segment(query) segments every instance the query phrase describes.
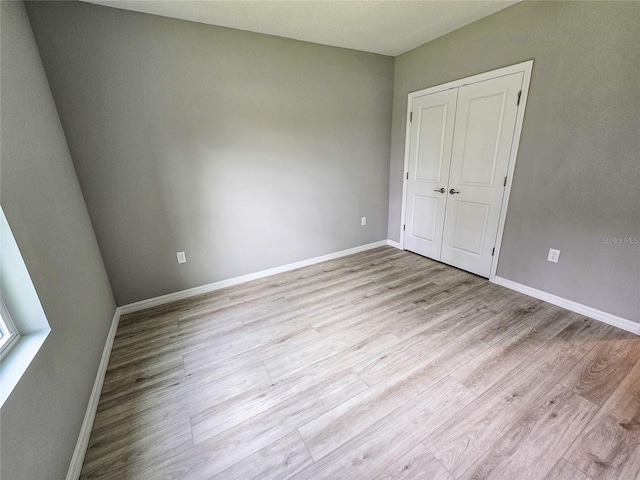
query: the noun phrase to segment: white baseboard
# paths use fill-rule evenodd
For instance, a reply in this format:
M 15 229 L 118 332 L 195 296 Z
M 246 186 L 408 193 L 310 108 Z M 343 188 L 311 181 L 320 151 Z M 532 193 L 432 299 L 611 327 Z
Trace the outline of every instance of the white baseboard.
M 129 304 L 119 307 L 120 311 L 122 315 L 134 312 L 202 294 L 208 293 L 228 287 L 273 275 L 331 260 L 387 245 L 389 241 L 383 240 L 337 252 L 265 270 L 224 280 L 201 286 L 141 301 Z
M 387 241 L 387 245 L 398 249 L 403 250 L 403 249 L 402 245 L 398 242 L 388 239 Z
M 107 337 L 91 394 L 85 415 L 67 475 L 65 480 L 78 480 L 80 475 L 85 456 L 88 446 L 105 376 L 121 313 L 118 307 L 114 314 L 109 332 Z
M 566 309 L 589 317 L 602 322 L 638 335 L 640 335 L 640 324 L 636 323 L 632 321 L 561 297 L 497 276 L 496 276 L 493 282 L 510 289 Z

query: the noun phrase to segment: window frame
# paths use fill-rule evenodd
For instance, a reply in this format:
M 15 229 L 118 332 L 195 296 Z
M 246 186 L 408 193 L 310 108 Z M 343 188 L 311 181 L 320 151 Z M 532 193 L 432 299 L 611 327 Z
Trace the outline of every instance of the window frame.
M 2 336 L 0 339 L 0 360 L 5 356 L 16 343 L 20 336 L 20 334 L 14 323 L 8 310 L 1 297 L 0 298 L 0 332 Z

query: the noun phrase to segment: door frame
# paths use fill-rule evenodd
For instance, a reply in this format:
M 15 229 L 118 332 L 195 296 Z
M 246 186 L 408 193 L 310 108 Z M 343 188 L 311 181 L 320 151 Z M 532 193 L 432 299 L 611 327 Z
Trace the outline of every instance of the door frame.
M 502 200 L 494 254 L 490 272 L 489 280 L 493 282 L 495 278 L 499 257 L 513 177 L 527 100 L 533 64 L 533 60 L 523 62 L 449 82 L 417 91 L 408 94 L 408 98 L 406 118 L 405 148 L 404 159 L 402 204 L 400 230 L 400 247 L 405 250 L 405 232 L 403 228 L 406 224 L 407 176 L 409 169 L 409 161 L 411 134 L 411 107 L 414 98 L 435 93 L 516 73 L 523 72 L 522 94 L 520 98 L 520 108 L 518 108 L 507 173 L 507 181 Z

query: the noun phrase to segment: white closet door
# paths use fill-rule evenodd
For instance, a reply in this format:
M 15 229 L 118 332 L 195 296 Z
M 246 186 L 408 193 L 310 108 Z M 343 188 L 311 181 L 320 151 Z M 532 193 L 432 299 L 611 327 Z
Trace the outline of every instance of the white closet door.
M 522 83 L 523 73 L 518 73 L 460 87 L 458 95 L 449 183 L 447 194 L 447 206 L 441 255 L 441 261 L 487 278 L 490 274 L 493 250 L 495 246 L 505 182 L 516 123 L 518 98 Z
M 412 116 L 410 140 L 409 165 L 407 183 L 407 198 L 404 249 L 438 260 L 440 259 L 444 220 L 447 198 L 447 192 L 454 124 L 457 89 L 453 89 L 415 98 L 411 105 Z

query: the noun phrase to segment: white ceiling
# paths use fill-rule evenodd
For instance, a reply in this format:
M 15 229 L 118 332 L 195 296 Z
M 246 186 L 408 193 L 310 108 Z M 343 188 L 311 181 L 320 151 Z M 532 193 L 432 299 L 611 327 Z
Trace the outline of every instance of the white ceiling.
M 515 3 L 520 0 L 474 0 L 470 1 L 452 0 L 295 0 L 291 1 L 273 0 L 82 0 L 88 2 L 112 7 L 262 33 L 317 43 L 395 56 L 494 13 Z

